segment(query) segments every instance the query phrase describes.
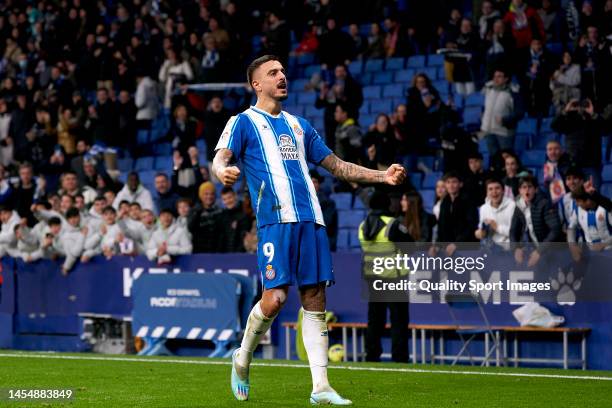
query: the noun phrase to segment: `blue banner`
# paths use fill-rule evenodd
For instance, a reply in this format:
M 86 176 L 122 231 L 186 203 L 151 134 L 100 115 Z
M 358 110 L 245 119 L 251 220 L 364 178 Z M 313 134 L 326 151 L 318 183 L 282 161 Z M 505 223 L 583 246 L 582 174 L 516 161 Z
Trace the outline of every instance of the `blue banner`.
M 233 340 L 240 329 L 238 305 L 241 289 L 240 283 L 229 274 L 170 274 L 158 275 L 148 274 L 139 278 L 134 284 L 132 293 L 133 301 L 133 332 L 140 337 L 166 338 L 170 339 L 177 338 L 196 340 L 226 341 Z

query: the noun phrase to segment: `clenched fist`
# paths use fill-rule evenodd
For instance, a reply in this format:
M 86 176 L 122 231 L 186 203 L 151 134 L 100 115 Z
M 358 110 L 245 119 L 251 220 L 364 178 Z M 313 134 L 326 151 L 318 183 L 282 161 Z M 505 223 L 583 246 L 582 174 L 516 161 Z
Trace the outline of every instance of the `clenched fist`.
M 385 183 L 391 185 L 398 185 L 402 183 L 406 177 L 406 171 L 404 167 L 398 164 L 392 164 L 387 170 L 385 176 Z
M 225 168 L 220 172 L 219 177 L 220 181 L 226 186 L 231 186 L 237 181 L 239 177 L 241 172 L 239 168 L 235 166 L 230 166 Z

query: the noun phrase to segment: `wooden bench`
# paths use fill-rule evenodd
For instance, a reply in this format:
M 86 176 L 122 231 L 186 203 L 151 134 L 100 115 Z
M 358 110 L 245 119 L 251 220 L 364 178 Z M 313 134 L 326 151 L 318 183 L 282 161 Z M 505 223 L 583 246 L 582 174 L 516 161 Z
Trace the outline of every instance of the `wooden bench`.
M 558 327 L 552 328 L 509 326 L 492 326 L 491 331 L 496 339 L 490 339 L 489 331 L 484 333 L 484 339 L 485 357 L 489 354 L 491 340 L 502 347 L 496 347 L 494 361 L 497 366 L 503 365 L 507 366 L 510 361 L 517 368 L 520 362 L 527 363 L 561 364 L 565 370 L 572 364 L 579 364 L 584 371 L 587 367 L 586 362 L 587 351 L 586 338 L 591 329 L 587 328 Z M 456 356 L 445 354 L 445 333 L 450 332 L 454 333 L 460 329 L 483 329 L 483 326 L 421 324 L 409 324 L 408 328 L 411 332 L 412 349 L 410 355 L 411 361 L 416 365 L 419 361 L 419 354 L 417 350 L 418 334 L 420 334 L 420 363 L 426 363 L 429 359 L 429 363 L 439 362 L 443 365 L 446 360 L 454 360 Z M 536 358 L 519 356 L 519 336 L 522 333 L 562 334 L 563 350 L 561 358 Z M 365 359 L 365 338 L 364 333 L 368 323 L 353 322 L 355 323 L 328 323 L 329 331 L 342 330 L 342 344 L 345 350 L 343 361 L 348 361 L 349 329 L 351 333 L 351 357 L 354 362 Z M 569 335 L 581 335 L 581 358 L 570 360 L 569 355 Z M 297 322 L 286 322 L 281 325 L 285 328 L 286 354 L 286 359 L 291 359 L 291 331 L 296 329 Z M 473 360 L 483 362 L 485 366 L 489 366 L 492 359 L 476 355 Z M 513 343 L 513 355 L 508 357 L 508 339 L 511 335 Z M 463 356 L 458 361 L 469 361 L 469 357 Z M 436 334 L 438 334 L 438 346 L 436 351 Z M 390 329 L 390 324 L 386 324 L 386 328 Z M 429 355 L 427 344 L 429 337 Z

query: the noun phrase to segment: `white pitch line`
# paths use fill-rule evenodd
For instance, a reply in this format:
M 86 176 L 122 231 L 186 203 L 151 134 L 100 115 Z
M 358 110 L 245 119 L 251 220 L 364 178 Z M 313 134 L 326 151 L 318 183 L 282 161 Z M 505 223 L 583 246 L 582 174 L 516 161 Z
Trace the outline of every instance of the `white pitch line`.
M 329 366 L 330 369 L 361 371 L 408 373 L 442 374 L 463 375 L 476 375 L 510 377 L 518 377 L 560 379 L 590 380 L 599 381 L 612 381 L 612 377 L 598 376 L 564 375 L 547 374 L 525 373 L 501 372 L 441 370 L 433 370 L 413 368 L 395 368 L 373 367 L 345 366 Z M 47 354 L 26 354 L 18 353 L 12 354 L 0 353 L 0 357 L 17 358 L 33 358 L 50 359 L 73 360 L 110 361 L 152 363 L 170 363 L 185 364 L 208 365 L 231 365 L 230 361 L 199 360 L 177 359 L 136 358 L 112 357 L 78 356 Z M 299 364 L 277 363 L 252 363 L 252 366 L 283 368 L 308 368 L 307 365 Z

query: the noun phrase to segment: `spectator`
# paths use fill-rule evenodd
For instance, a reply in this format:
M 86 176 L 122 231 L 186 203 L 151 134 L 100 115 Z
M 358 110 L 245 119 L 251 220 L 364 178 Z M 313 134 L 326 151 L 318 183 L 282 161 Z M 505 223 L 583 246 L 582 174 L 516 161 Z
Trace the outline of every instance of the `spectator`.
M 160 211 L 163 209 L 175 209 L 177 201 L 180 197 L 174 190 L 169 181 L 168 176 L 164 173 L 157 173 L 154 180 L 156 193 L 153 198 L 156 210 Z
M 193 248 L 187 232 L 184 227 L 177 225 L 174 221 L 174 217 L 172 211 L 167 209 L 160 210 L 159 222 L 160 226 L 152 235 L 147 245 L 147 258 L 152 261 L 156 260 L 158 264 L 164 264 L 171 263 L 172 256 L 190 254 Z
M 185 160 L 178 150 L 173 152 L 173 162 L 172 185 L 174 190 L 179 196 L 191 198 L 193 200 L 198 197 L 198 187 L 205 181 L 198 161 L 198 151 L 196 147 L 192 147 L 187 150 L 188 160 Z
M 504 168 L 504 172 L 503 183 L 505 187 L 505 196 L 515 199 L 519 197 L 519 180 L 524 171 L 518 157 L 513 153 L 508 151 L 503 154 Z
M 567 236 L 570 243 L 576 242 L 576 229 L 579 227 L 584 235 L 585 241 L 592 251 L 601 251 L 612 248 L 612 234 L 610 230 L 610 225 L 612 225 L 612 214 L 608 200 L 608 208 L 603 208 L 592 195 L 586 192 L 584 188 L 580 185 L 572 194 L 572 198 L 575 200 L 577 207 L 576 211 L 570 219 Z
M 6 255 L 15 256 L 17 252 L 17 239 L 15 235 L 15 227 L 21 223 L 21 219 L 16 211 L 15 211 L 9 206 L 3 205 L 5 206 L 0 206 L 0 220 L 2 224 L 0 231 L 0 258 Z
M 126 184 L 117 195 L 112 205 L 115 209 L 119 209 L 119 205 L 122 201 L 133 202 L 137 202 L 141 205 L 142 209 L 154 210 L 153 200 L 151 194 L 140 182 L 138 173 L 132 171 L 128 176 Z
M 202 38 L 204 45 L 204 51 L 200 63 L 199 81 L 206 83 L 219 82 L 223 77 L 223 65 L 222 56 L 216 45 L 215 38 L 209 33 L 205 33 Z
M 125 238 L 124 233 L 117 221 L 117 211 L 111 206 L 106 206 L 103 211 L 103 217 L 104 221 L 100 228 L 100 231 L 92 237 L 88 238 L 86 246 L 82 256 L 81 257 L 81 262 L 88 262 L 93 256 L 102 254 L 108 259 L 120 253 L 120 244 Z
M 107 88 L 99 88 L 96 95 L 97 101 L 95 105 L 89 105 L 89 120 L 90 124 L 88 129 L 92 134 L 94 143 L 98 144 L 105 147 L 115 147 L 120 146 L 122 142 L 119 133 L 119 118 L 116 106 L 113 101 L 109 98 L 109 94 Z
M 593 104 L 589 98 L 582 101 L 571 100 L 566 106 L 561 114 L 555 117 L 551 125 L 554 130 L 565 135 L 565 143 L 567 151 L 572 161 L 581 168 L 587 177 L 592 176 L 595 188 L 598 189 L 601 183 L 602 151 L 602 129 L 603 123 L 602 119 L 595 111 Z
M 155 221 L 155 216 L 152 211 L 148 210 L 141 211 L 140 205 L 137 203 L 132 203 L 129 207 L 129 217 L 118 222 L 119 226 L 124 232 L 126 237 L 133 241 L 135 246 L 134 251 L 135 253 L 146 254 L 149 241 L 156 228 Z
M 466 96 L 475 92 L 475 71 L 479 66 L 480 57 L 479 54 L 481 46 L 478 34 L 474 32 L 471 20 L 465 18 L 461 20 L 459 32 L 452 43 L 452 48 L 456 48 L 459 53 L 450 55 L 447 59 L 453 62 L 453 81 L 455 84 L 457 94 Z M 457 55 L 455 58 L 451 55 Z
M 524 79 L 521 87 L 526 103 L 527 110 L 530 115 L 534 117 L 542 117 L 547 116 L 551 99 L 549 83 L 552 72 L 552 57 L 548 51 L 544 48 L 542 40 L 538 39 L 532 39 L 528 54 L 524 60 Z
M 492 1 L 488 0 L 484 0 L 482 3 L 481 10 L 482 14 L 478 22 L 479 28 L 479 34 L 481 39 L 484 40 L 488 39 L 490 35 L 493 31 L 493 26 L 495 22 L 501 18 L 499 11 L 494 9 Z
M 336 251 L 337 247 L 338 227 L 338 214 L 335 202 L 329 198 L 329 196 L 322 190 L 321 186 L 324 180 L 324 178 L 315 170 L 310 170 L 310 177 L 319 201 L 323 215 L 323 218 L 326 226 L 326 230 L 331 251 Z
M 15 209 L 20 216 L 28 220 L 28 225 L 34 225 L 35 219 L 31 211 L 31 208 L 34 201 L 44 196 L 44 179 L 35 180 L 33 174 L 33 167 L 28 163 L 24 163 L 19 166 L 18 174 L 19 176 L 17 183 L 14 185 Z
M 363 140 L 363 145 L 367 153 L 367 160 L 369 168 L 382 170 L 394 163 L 397 153 L 397 145 L 394 133 L 391 126 L 389 117 L 383 113 L 379 113 L 375 123 L 371 125 L 369 130 Z
M 176 210 L 177 216 L 176 223 L 183 227 L 187 230 L 188 228 L 188 218 L 191 211 L 193 205 L 191 200 L 187 198 L 179 198 L 176 202 Z
M 146 76 L 144 69 L 136 73 L 137 86 L 135 96 L 135 103 L 137 110 L 136 116 L 137 126 L 138 129 L 150 129 L 152 122 L 157 116 L 159 108 L 159 104 L 157 90 L 157 83 L 147 75 Z
M 318 34 L 320 28 L 317 25 L 313 24 L 303 35 L 301 40 L 298 45 L 294 51 L 294 54 L 299 56 L 300 55 L 312 53 L 316 53 L 318 49 L 319 45 Z
M 509 249 L 510 237 L 510 229 L 513 216 L 516 207 L 514 201 L 504 195 L 504 186 L 500 179 L 488 179 L 485 185 L 487 193 L 487 197 L 485 203 L 480 206 L 478 228 L 475 232 L 475 237 L 480 240 L 489 240 L 505 249 Z
M 163 85 L 164 93 L 164 100 L 163 104 L 166 109 L 170 109 L 172 105 L 172 97 L 176 84 L 186 83 L 193 80 L 194 76 L 192 69 L 188 62 L 183 60 L 180 53 L 177 49 L 169 48 L 166 51 L 166 59 L 160 69 L 159 74 L 159 82 Z
M 396 17 L 392 16 L 384 20 L 384 24 L 386 32 L 384 49 L 385 47 L 385 56 L 388 58 L 396 56 L 396 52 L 397 52 L 400 41 L 401 31 L 401 27 L 399 22 Z
M 335 119 L 338 125 L 335 134 L 335 153 L 343 160 L 355 163 L 360 162 L 362 157 L 361 149 L 362 145 L 362 134 L 359 126 L 354 118 L 350 116 L 349 109 L 342 103 L 336 104 Z
M 415 192 L 407 192 L 402 195 L 400 202 L 401 213 L 403 216 L 402 224 L 406 231 L 414 242 L 432 242 L 433 238 L 433 228 L 436 223 L 436 217 L 424 211 L 422 199 L 419 193 Z
M 542 0 L 541 7 L 537 11 L 539 16 L 542 21 L 544 30 L 546 37 L 541 39 L 546 41 L 547 43 L 561 41 L 561 27 L 562 25 L 560 16 L 556 8 L 551 0 Z
M 439 93 L 432 84 L 430 79 L 424 73 L 419 73 L 412 79 L 412 86 L 408 89 L 406 107 L 408 127 L 407 139 L 404 143 L 410 153 L 421 155 L 426 153 L 428 142 L 430 139 L 439 140 L 440 122 L 440 112 L 441 102 Z
M 284 64 L 288 61 L 288 57 L 291 45 L 290 32 L 284 20 L 281 20 L 276 12 L 269 12 L 268 19 L 267 31 L 265 28 L 262 40 L 264 41 L 264 53 L 278 56 Z
M 216 17 L 211 17 L 209 20 L 209 31 L 212 36 L 215 40 L 215 42 L 220 51 L 227 51 L 230 47 L 230 38 L 229 33 L 225 29 L 220 26 L 219 21 Z
M 548 243 L 560 241 L 561 225 L 556 208 L 552 205 L 543 192 L 538 189 L 538 182 L 534 177 L 529 175 L 521 178 L 519 184 L 520 197 L 516 203 L 516 209 L 512 218 L 510 233 L 510 241 L 517 244 L 514 254 L 517 263 L 522 264 L 525 258 L 524 247 L 524 242 L 530 242 L 536 247 L 531 253 L 527 263 L 528 267 L 533 267 L 539 260 Z
M 61 269 L 62 275 L 66 276 L 73 267 L 76 261 L 80 259 L 85 246 L 85 237 L 87 233 L 87 228 L 81 228 L 81 222 L 80 213 L 78 209 L 73 207 L 66 212 L 66 217 L 67 223 L 62 229 L 59 240 L 65 259 Z
M 447 243 L 445 249 L 448 256 L 452 255 L 456 249 L 455 242 L 474 242 L 474 237 L 473 233 L 477 225 L 477 211 L 469 199 L 462 194 L 462 183 L 459 174 L 455 172 L 450 172 L 445 175 L 443 179 L 445 183 L 446 195 L 442 200 L 440 207 L 440 212 L 438 220 L 438 242 Z
M 210 182 L 206 182 L 200 185 L 198 193 L 200 201 L 196 205 L 189 216 L 188 223 L 189 232 L 193 235 L 193 253 L 208 253 L 220 251 L 220 242 L 218 238 L 218 232 L 221 228 L 222 216 L 221 218 L 222 210 L 215 204 L 216 198 L 216 193 L 214 184 Z
M 8 109 L 7 103 L 5 99 L 0 99 L 0 164 L 4 166 L 8 166 L 13 160 L 13 148 L 12 139 L 9 138 L 9 134 L 11 118 L 11 115 Z
M 210 99 L 207 109 L 202 116 L 202 120 L 204 124 L 203 137 L 207 146 L 206 156 L 209 163 L 212 163 L 215 153 L 214 148 L 225 126 L 231 115 L 228 110 L 224 107 L 222 98 L 218 96 L 215 96 Z
M 439 221 L 440 209 L 442 202 L 446 195 L 446 184 L 444 180 L 441 179 L 436 181 L 435 188 L 435 202 L 432 209 L 432 213 L 435 217 L 437 222 L 438 219 Z
M 475 150 L 468 155 L 468 162 L 467 171 L 463 179 L 463 186 L 462 191 L 472 202 L 475 207 L 480 207 L 485 201 L 486 191 L 487 189 L 485 183 L 491 176 L 485 170 L 483 166 L 483 155 Z
M 249 231 L 251 225 L 249 220 L 242 208 L 242 203 L 238 200 L 236 192 L 230 187 L 224 187 L 221 191 L 221 197 L 224 207 L 220 217 L 223 228 L 221 232 L 221 237 L 220 252 L 245 252 L 243 242 L 245 234 Z
M 366 50 L 367 43 L 365 38 L 360 34 L 359 27 L 357 24 L 354 23 L 349 25 L 349 30 L 348 32 L 351 38 L 352 42 L 353 53 L 350 60 L 362 59 L 363 54 Z
M 546 143 L 546 159 L 543 167 L 544 183 L 545 189 L 549 192 L 551 201 L 555 204 L 562 198 L 565 193 L 564 181 L 566 172 L 571 165 L 571 161 L 569 156 L 563 149 L 560 143 L 554 139 Z
M 372 23 L 371 25 L 370 32 L 367 38 L 367 47 L 364 53 L 364 58 L 368 59 L 372 59 L 381 58 L 385 56 L 385 38 L 382 32 L 381 26 L 377 23 Z
M 12 205 L 14 198 L 14 191 L 12 185 L 6 177 L 5 167 L 0 165 L 0 205 Z
M 500 70 L 508 69 L 513 72 L 517 63 L 514 59 L 515 53 L 515 43 L 514 38 L 506 29 L 506 27 L 502 20 L 496 20 L 493 24 L 493 29 L 491 34 L 485 43 L 486 51 L 486 80 L 494 78 L 495 71 Z
M 609 87 L 605 86 L 607 80 L 606 76 L 609 71 L 609 62 L 610 54 L 605 43 L 600 40 L 599 31 L 596 26 L 588 26 L 586 29 L 586 35 L 582 35 L 578 41 L 578 45 L 575 52 L 575 61 L 581 65 L 581 97 L 597 101 L 601 99 L 604 100 L 605 91 L 609 91 Z
M 119 94 L 118 108 L 119 128 L 120 143 L 117 146 L 133 148 L 136 144 L 136 135 L 137 125 L 136 121 L 137 109 L 129 93 L 125 90 L 121 90 Z
M 568 191 L 564 194 L 562 198 L 558 203 L 559 215 L 562 225 L 563 232 L 566 232 L 572 217 L 575 216 L 578 207 L 575 201 L 572 197 L 572 193 L 579 190 L 585 181 L 583 172 L 577 166 L 570 166 L 566 172 L 564 181 Z
M 172 148 L 179 151 L 185 157 L 189 148 L 195 146 L 196 130 L 196 123 L 188 114 L 187 107 L 181 104 L 176 106 L 174 110 L 174 119 L 167 136 L 170 140 L 172 144 Z
M 60 109 L 57 130 L 58 144 L 62 146 L 63 149 L 68 156 L 72 156 L 76 153 L 77 131 L 79 124 L 78 119 L 73 114 L 71 108 L 63 108 L 65 109 Z
M 336 19 L 332 18 L 328 18 L 326 22 L 326 29 L 319 39 L 319 45 L 318 52 L 321 63 L 331 67 L 346 64 L 350 59 L 352 51 L 352 40 L 349 35 L 337 27 Z
M 26 134 L 32 127 L 34 120 L 34 114 L 28 102 L 25 93 L 19 93 L 16 98 L 16 106 L 12 111 L 9 131 L 9 135 L 14 147 L 14 159 L 20 162 L 26 161 L 28 159 L 26 149 L 28 142 Z
M 566 50 L 563 54 L 562 62 L 559 68 L 554 72 L 550 81 L 550 88 L 552 91 L 552 100 L 556 110 L 556 114 L 560 114 L 569 101 L 575 99 L 579 100 L 580 96 L 581 70 L 579 65 L 573 62 L 572 54 Z
M 533 39 L 545 40 L 546 36 L 542 21 L 536 10 L 525 3 L 524 0 L 512 0 L 509 10 L 504 17 L 504 22 L 510 26 L 516 42 L 517 49 L 524 50 L 529 47 Z
M 490 156 L 493 157 L 502 149 L 513 149 L 514 145 L 514 130 L 521 115 L 517 105 L 518 103 L 516 94 L 508 82 L 508 78 L 505 72 L 501 70 L 496 70 L 494 74 L 493 80 L 488 82 L 483 89 L 485 96 L 485 106 L 482 118 L 481 130 L 484 134 Z

